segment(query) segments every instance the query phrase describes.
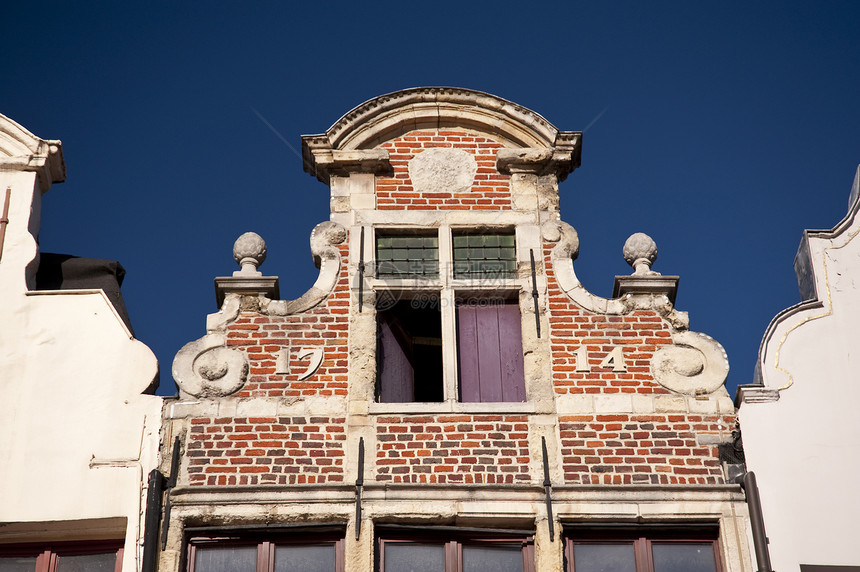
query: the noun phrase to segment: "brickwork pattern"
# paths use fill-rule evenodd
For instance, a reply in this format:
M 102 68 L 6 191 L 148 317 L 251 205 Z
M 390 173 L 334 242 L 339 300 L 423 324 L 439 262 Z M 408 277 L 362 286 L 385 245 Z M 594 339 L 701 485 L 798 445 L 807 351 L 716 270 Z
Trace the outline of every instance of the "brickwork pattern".
M 192 418 L 187 444 L 188 472 L 190 485 L 247 485 L 339 483 L 343 481 L 344 471 L 345 419 L 324 417 L 220 418 Z
M 377 423 L 376 480 L 382 482 L 407 483 L 529 483 L 528 417 L 524 415 L 455 415 L 413 416 L 380 417 Z
M 724 480 L 716 446 L 698 444 L 697 435 L 725 435 L 735 423 L 734 416 L 711 416 L 672 414 L 599 414 L 593 415 L 563 416 L 559 420 L 562 460 L 565 482 L 572 484 L 722 484 Z
M 388 150 L 393 172 L 392 176 L 379 176 L 376 182 L 377 209 L 382 210 L 511 210 L 510 176 L 499 173 L 496 167 L 496 152 L 504 146 L 496 141 L 466 131 L 441 129 L 413 131 L 381 145 L 382 149 Z M 474 155 L 477 165 L 477 171 L 471 188 L 459 193 L 435 192 L 419 192 L 414 189 L 408 170 L 409 161 L 418 153 L 428 148 L 452 148 L 464 150 Z
M 227 345 L 247 353 L 250 367 L 248 381 L 235 397 L 298 397 L 346 395 L 348 383 L 348 318 L 350 290 L 346 271 L 348 244 L 339 245 L 343 262 L 340 276 L 333 292 L 318 306 L 307 312 L 289 316 L 269 316 L 254 312 L 244 312 L 227 328 Z M 323 348 L 323 360 L 318 370 L 309 378 L 302 381 L 298 379 L 309 366 L 309 358 L 299 360 L 299 348 Z M 276 361 L 279 350 L 290 349 L 289 374 L 277 373 Z
M 545 244 L 544 259 L 548 283 L 548 300 L 552 362 L 552 377 L 555 392 L 561 394 L 610 394 L 614 393 L 665 394 L 671 393 L 654 381 L 650 369 L 650 362 L 654 352 L 662 346 L 672 344 L 670 326 L 654 311 L 634 311 L 623 316 L 601 315 L 586 311 L 570 300 L 558 286 L 550 257 L 550 251 L 554 244 Z M 610 367 L 600 367 L 601 361 L 616 347 L 621 347 L 626 363 L 626 372 L 615 371 Z M 582 346 L 586 347 L 589 371 L 578 371 L 577 352 Z

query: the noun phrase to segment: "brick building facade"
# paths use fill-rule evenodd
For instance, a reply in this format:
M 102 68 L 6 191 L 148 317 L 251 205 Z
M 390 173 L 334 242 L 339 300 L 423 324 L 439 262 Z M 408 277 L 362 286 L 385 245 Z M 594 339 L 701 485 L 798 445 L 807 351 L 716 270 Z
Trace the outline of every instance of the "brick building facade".
M 252 232 L 239 238 L 233 253 L 242 270 L 215 280 L 221 309 L 207 318 L 206 335 L 181 349 L 172 367 L 181 395 L 165 402 L 162 435 L 162 472 L 170 475 L 158 570 L 238 570 L 244 565 L 279 570 L 595 570 L 610 561 L 618 569 L 750 571 L 746 508 L 741 487 L 728 481 L 717 448 L 732 440 L 736 411 L 723 385 L 729 367 L 721 346 L 706 335 L 688 331 L 687 315 L 673 307 L 678 278 L 651 271 L 657 248 L 645 234 L 632 235 L 623 248 L 634 273 L 616 278 L 614 299 L 604 299 L 586 291 L 573 271 L 579 243 L 575 229 L 560 219 L 558 185 L 579 165 L 582 133 L 560 131 L 535 112 L 491 95 L 462 89 L 421 88 L 381 96 L 352 109 L 323 134 L 303 137 L 304 169 L 331 188 L 331 216 L 313 230 L 310 248 L 321 273 L 315 284 L 297 300 L 279 300 L 277 279 L 259 272 L 266 245 Z

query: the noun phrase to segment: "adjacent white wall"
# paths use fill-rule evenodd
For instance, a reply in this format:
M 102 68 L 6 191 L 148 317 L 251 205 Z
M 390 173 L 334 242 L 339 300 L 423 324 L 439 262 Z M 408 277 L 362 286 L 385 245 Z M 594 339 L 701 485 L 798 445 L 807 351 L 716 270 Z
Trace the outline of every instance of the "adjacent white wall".
M 157 374 L 157 361 L 149 348 L 133 338 L 101 290 L 30 292 L 35 274 L 41 193 L 65 177 L 60 141 L 42 141 L 8 119 L 0 115 L 0 213 L 7 188 L 12 189 L 9 217 L 0 264 L 0 436 L 0 543 L 77 538 L 126 537 L 123 571 L 138 570 L 140 529 L 145 503 L 146 474 L 157 464 L 161 398 L 142 394 Z
M 802 292 L 807 300 L 775 317 L 765 335 L 759 358 L 761 386 L 742 387 L 739 392 L 741 406 L 739 414 L 748 469 L 757 473 L 773 568 L 780 572 L 797 572 L 801 564 L 860 566 L 860 543 L 857 539 L 860 514 L 860 371 L 860 237 L 859 197 L 860 168 L 851 193 L 849 213 L 832 231 L 806 231 L 795 263 Z

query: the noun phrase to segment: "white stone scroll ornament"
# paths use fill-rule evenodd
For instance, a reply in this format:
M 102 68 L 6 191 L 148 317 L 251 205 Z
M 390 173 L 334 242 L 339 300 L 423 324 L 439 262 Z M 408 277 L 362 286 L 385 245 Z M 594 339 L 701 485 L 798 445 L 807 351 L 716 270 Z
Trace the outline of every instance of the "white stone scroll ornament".
M 623 315 L 638 309 L 654 310 L 663 317 L 671 327 L 673 344 L 662 347 L 654 353 L 651 362 L 653 379 L 671 391 L 692 396 L 710 394 L 718 390 L 725 382 L 729 368 L 725 350 L 719 343 L 705 334 L 688 331 L 689 321 L 686 312 L 678 312 L 668 300 L 662 300 L 658 297 L 639 297 L 607 299 L 588 292 L 579 281 L 573 269 L 573 260 L 577 257 L 579 249 L 578 235 L 573 227 L 562 221 L 548 221 L 541 227 L 544 240 L 557 243 L 551 253 L 556 279 L 559 286 L 571 300 L 586 310 L 596 313 Z M 637 233 L 629 238 L 623 249 L 624 258 L 634 267 L 634 275 L 645 276 L 660 275 L 649 268 L 656 257 L 656 246 L 647 235 Z
M 226 332 L 228 327 L 239 315 L 243 303 L 241 294 L 227 292 L 220 310 L 207 316 L 207 335 L 184 346 L 177 354 L 173 363 L 172 373 L 181 393 L 196 397 L 222 397 L 236 392 L 246 383 L 249 368 L 248 359 L 244 352 L 226 347 Z M 312 230 L 310 241 L 314 262 L 320 270 L 320 274 L 313 286 L 302 296 L 294 300 L 271 300 L 263 296 L 253 305 L 263 314 L 283 316 L 307 311 L 322 302 L 331 292 L 339 276 L 342 261 L 338 245 L 346 240 L 346 230 L 339 224 L 326 220 Z M 256 268 L 265 258 L 266 250 L 265 242 L 255 233 L 245 233 L 234 244 L 234 257 L 243 269 L 235 275 L 257 275 Z M 322 361 L 322 351 L 310 353 L 303 348 L 299 359 L 311 358 L 311 363 L 300 379 L 305 380 L 315 373 Z
M 242 352 L 227 347 L 225 333 L 215 332 L 187 344 L 177 353 L 173 363 L 173 377 L 182 392 L 197 397 L 222 397 L 238 391 L 245 383 L 249 367 L 246 355 Z
M 693 396 L 711 394 L 720 388 L 727 378 L 729 367 L 726 352 L 718 342 L 705 334 L 690 331 L 676 333 L 672 335 L 673 344 L 662 347 L 654 353 L 651 362 L 652 375 L 656 381 L 666 388 L 675 392 Z

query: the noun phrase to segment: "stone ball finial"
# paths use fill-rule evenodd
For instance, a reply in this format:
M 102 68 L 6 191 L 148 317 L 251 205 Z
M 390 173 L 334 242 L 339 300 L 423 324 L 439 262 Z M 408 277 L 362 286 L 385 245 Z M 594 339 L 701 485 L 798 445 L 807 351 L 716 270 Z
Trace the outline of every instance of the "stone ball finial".
M 254 275 L 261 275 L 256 269 L 265 261 L 267 252 L 265 241 L 257 234 L 253 232 L 246 232 L 239 237 L 235 242 L 233 248 L 233 257 L 240 266 L 241 270 L 233 274 Z
M 628 238 L 623 247 L 623 254 L 624 258 L 634 269 L 633 275 L 638 275 L 657 274 L 649 269 L 657 257 L 658 250 L 656 244 L 652 238 L 646 234 L 642 233 L 635 233 Z

